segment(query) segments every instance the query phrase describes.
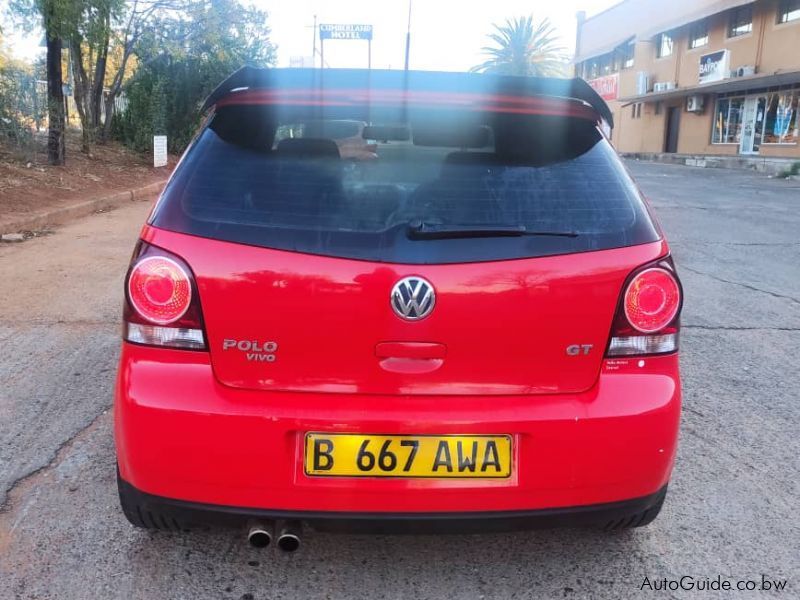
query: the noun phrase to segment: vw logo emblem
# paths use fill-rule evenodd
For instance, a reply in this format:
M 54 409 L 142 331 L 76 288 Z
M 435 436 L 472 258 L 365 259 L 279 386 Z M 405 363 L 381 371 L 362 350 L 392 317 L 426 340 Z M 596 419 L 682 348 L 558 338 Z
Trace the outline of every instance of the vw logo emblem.
M 431 283 L 421 277 L 411 276 L 399 280 L 392 289 L 390 300 L 392 308 L 397 316 L 403 319 L 411 321 L 423 319 L 431 313 L 435 304 L 435 292 Z

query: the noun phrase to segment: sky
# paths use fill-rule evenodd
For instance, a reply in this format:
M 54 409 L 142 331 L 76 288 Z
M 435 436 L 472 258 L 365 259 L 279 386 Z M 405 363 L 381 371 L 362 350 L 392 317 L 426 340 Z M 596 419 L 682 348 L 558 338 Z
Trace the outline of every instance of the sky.
M 548 2 L 529 0 L 412 0 L 410 65 L 411 69 L 462 71 L 482 61 L 480 49 L 487 44 L 486 36 L 492 29 L 492 23 L 502 23 L 506 18 L 533 14 L 536 20 L 548 17 L 556 29 L 567 54 L 571 55 L 574 49 L 575 13 L 583 9 L 589 16 L 615 4 L 620 0 L 552 0 Z M 314 14 L 319 24 L 373 24 L 372 68 L 403 68 L 409 0 L 246 0 L 268 12 L 272 40 L 278 45 L 278 66 L 289 66 L 291 57 L 312 56 Z M 325 62 L 332 67 L 367 67 L 367 41 L 325 41 Z M 4 28 L 13 53 L 22 58 L 32 59 L 40 52 L 41 32 L 24 33 L 16 30 L 6 21 Z M 0 8 L 8 1 L 0 0 Z

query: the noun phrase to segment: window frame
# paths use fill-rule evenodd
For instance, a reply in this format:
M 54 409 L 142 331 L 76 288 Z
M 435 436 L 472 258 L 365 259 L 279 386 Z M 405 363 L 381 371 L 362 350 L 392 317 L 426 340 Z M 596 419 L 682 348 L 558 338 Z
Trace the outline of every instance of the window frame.
M 780 0 L 777 12 L 777 24 L 781 25 L 800 21 L 800 0 Z
M 727 35 L 728 39 L 733 39 L 752 34 L 753 30 L 753 4 L 748 4 L 731 9 L 729 16 Z M 743 13 L 747 13 L 747 20 L 740 20 Z M 738 31 L 743 27 L 747 27 L 747 30 Z
M 709 24 L 707 18 L 693 23 L 689 26 L 688 47 L 691 50 L 702 48 L 709 45 L 710 40 L 709 29 Z

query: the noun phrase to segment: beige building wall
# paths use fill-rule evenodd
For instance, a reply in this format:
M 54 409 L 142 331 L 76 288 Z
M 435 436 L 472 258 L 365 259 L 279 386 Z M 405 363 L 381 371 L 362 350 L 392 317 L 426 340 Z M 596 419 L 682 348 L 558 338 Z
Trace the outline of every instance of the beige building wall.
M 709 38 L 708 44 L 696 49 L 689 49 L 689 23 L 673 31 L 674 51 L 669 57 L 657 58 L 656 49 L 657 38 L 636 41 L 634 52 L 634 67 L 619 71 L 619 98 L 636 96 L 637 73 L 643 71 L 649 74 L 651 90 L 654 82 L 674 82 L 681 88 L 697 87 L 700 56 L 728 48 L 730 55 L 730 68 L 735 69 L 741 66 L 756 65 L 760 74 L 800 70 L 800 20 L 784 24 L 777 24 L 778 0 L 759 0 L 752 5 L 753 15 L 752 32 L 741 36 L 729 38 L 728 33 L 730 15 L 727 11 L 707 17 Z M 702 113 L 690 113 L 685 110 L 685 97 L 656 102 L 643 102 L 635 118 L 633 106 L 620 101 L 609 101 L 615 120 L 612 141 L 619 151 L 634 153 L 656 153 L 664 151 L 669 106 L 680 106 L 680 122 L 677 153 L 696 154 L 739 155 L 739 144 L 711 144 L 716 94 L 705 94 L 706 105 Z M 761 144 L 758 155 L 764 157 L 800 157 L 800 145 L 779 145 Z M 636 7 L 631 1 L 630 11 L 635 11 Z

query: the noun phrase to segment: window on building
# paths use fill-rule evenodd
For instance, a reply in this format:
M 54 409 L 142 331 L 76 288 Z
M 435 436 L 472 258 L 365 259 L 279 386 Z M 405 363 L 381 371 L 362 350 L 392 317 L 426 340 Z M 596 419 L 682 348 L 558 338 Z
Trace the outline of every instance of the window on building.
M 673 49 L 674 41 L 672 35 L 669 33 L 663 33 L 658 36 L 656 47 L 657 57 L 661 58 L 669 56 L 673 53 Z
M 612 59 L 611 54 L 607 54 L 600 57 L 600 75 L 609 75 L 612 71 Z
M 748 34 L 752 32 L 752 6 L 750 5 L 740 7 L 730 10 L 730 19 L 728 33 L 728 37 L 735 37 Z
M 786 23 L 800 19 L 800 0 L 781 0 L 778 11 L 778 23 Z
M 633 42 L 622 45 L 621 49 L 622 69 L 632 68 L 634 65 L 634 56 L 635 44 Z
M 712 133 L 712 143 L 716 144 L 739 143 L 741 134 L 742 124 L 742 114 L 744 103 L 744 97 L 735 97 L 731 98 L 722 98 L 717 100 Z
M 800 125 L 798 121 L 798 99 L 800 95 L 800 90 L 771 92 L 767 98 L 767 107 L 764 122 L 764 129 L 762 137 L 762 143 L 787 144 L 797 144 Z
M 689 40 L 689 48 L 692 49 L 701 47 L 707 45 L 709 41 L 708 22 L 704 20 L 692 24 L 690 27 Z

